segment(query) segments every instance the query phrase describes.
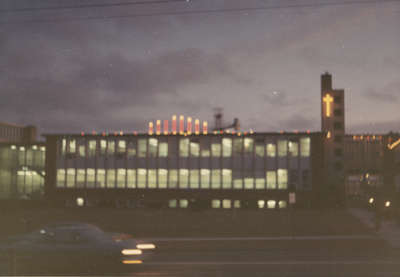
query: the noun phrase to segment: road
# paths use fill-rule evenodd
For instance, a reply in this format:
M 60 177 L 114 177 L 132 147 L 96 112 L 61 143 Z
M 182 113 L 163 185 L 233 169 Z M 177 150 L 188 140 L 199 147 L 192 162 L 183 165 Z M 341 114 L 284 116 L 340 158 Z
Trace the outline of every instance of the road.
M 204 276 L 229 277 L 242 276 L 371 276 L 400 276 L 400 250 L 394 249 L 387 245 L 384 241 L 373 235 L 360 235 L 358 236 L 329 236 L 291 237 L 266 237 L 182 238 L 152 238 L 158 247 L 152 258 L 139 265 L 124 265 L 120 267 L 92 268 L 88 272 L 70 265 L 65 272 L 53 272 L 54 268 L 50 269 L 42 268 L 40 275 L 46 274 L 83 275 L 81 274 L 100 275 L 141 276 L 192 276 L 197 277 Z M 24 265 L 19 264 L 18 275 L 35 273 L 24 270 Z

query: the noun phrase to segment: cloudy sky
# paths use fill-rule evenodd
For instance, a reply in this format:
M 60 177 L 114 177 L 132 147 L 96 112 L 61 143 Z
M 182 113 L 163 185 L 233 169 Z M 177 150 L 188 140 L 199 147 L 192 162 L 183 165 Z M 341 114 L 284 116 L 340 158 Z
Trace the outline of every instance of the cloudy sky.
M 339 0 L 225 0 L 195 0 L 175 2 L 67 9 L 35 9 L 44 7 L 84 5 L 134 2 L 130 1 L 79 1 L 12 0 L 0 2 L 0 121 L 37 125 L 41 133 L 117 130 L 145 131 L 149 120 L 168 119 L 174 114 L 189 116 L 212 122 L 214 107 L 223 107 L 225 123 L 229 123 L 237 116 L 243 128 L 259 131 L 298 130 L 320 130 L 320 74 L 327 71 L 333 74 L 333 87 L 346 89 L 346 132 L 386 132 L 390 130 L 400 131 L 400 0 L 365 4 L 320 5 L 326 3 L 346 3 Z

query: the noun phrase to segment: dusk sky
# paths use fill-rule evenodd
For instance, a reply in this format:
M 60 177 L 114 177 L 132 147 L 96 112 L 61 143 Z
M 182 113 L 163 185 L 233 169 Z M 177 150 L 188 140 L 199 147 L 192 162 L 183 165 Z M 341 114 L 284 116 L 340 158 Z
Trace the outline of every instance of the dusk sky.
M 213 126 L 213 109 L 221 106 L 224 110 L 224 121 L 228 124 L 238 117 L 244 130 L 267 131 L 320 130 L 320 75 L 327 70 L 333 75 L 333 87 L 346 89 L 346 132 L 377 132 L 400 131 L 400 1 L 377 1 L 373 3 L 334 5 L 325 6 L 320 3 L 346 3 L 346 1 L 256 0 L 200 0 L 78 9 L 52 9 L 4 12 L 11 9 L 65 6 L 99 3 L 125 3 L 134 1 L 31 1 L 0 1 L 0 121 L 26 125 L 36 125 L 41 133 L 108 131 L 146 131 L 148 121 L 159 119 L 170 119 L 173 114 L 189 116 L 209 121 Z M 226 11 L 182 14 L 172 14 L 178 12 L 222 10 Z M 269 6 L 271 9 L 251 10 Z M 87 20 L 76 20 L 89 17 L 93 19 Z M 304 4 L 312 4 L 307 7 L 299 7 Z M 136 14 L 155 16 L 132 16 Z M 293 5 L 298 7 L 283 8 Z M 243 11 L 232 11 L 239 8 Z

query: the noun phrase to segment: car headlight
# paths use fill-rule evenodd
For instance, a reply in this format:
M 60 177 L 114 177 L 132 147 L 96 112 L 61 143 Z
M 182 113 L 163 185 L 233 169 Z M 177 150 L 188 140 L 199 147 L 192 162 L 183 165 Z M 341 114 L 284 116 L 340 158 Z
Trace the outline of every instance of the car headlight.
M 140 255 L 142 254 L 142 250 L 138 249 L 124 249 L 120 252 L 124 255 Z
M 371 205 L 374 201 L 374 198 L 371 197 L 369 200 L 369 202 Z
M 390 201 L 386 201 L 385 203 L 385 207 L 390 207 L 391 203 Z
M 146 250 L 150 249 L 154 249 L 157 247 L 153 244 L 138 244 L 135 246 L 139 249 Z

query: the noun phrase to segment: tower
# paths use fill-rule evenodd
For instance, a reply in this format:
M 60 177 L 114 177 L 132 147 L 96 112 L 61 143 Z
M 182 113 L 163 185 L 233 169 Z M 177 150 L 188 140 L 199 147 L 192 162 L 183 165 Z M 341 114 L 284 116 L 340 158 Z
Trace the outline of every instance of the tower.
M 326 185 L 331 189 L 338 193 L 337 197 L 344 197 L 344 164 L 343 166 L 344 148 L 345 122 L 344 89 L 332 89 L 332 76 L 327 72 L 323 73 L 321 76 L 321 131 L 325 133 L 324 154 L 325 173 L 326 179 Z

